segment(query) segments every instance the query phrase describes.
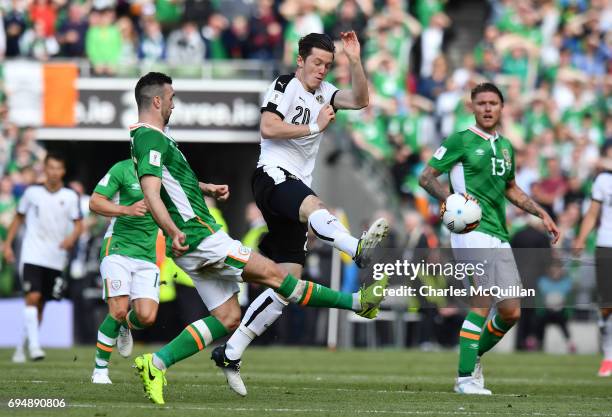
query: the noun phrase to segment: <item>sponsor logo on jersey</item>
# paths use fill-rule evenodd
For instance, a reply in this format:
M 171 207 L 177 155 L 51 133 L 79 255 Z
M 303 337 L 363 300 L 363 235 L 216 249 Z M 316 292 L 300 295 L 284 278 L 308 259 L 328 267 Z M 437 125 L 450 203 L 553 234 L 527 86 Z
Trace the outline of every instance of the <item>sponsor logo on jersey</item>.
M 484 149 L 483 149 L 480 148 L 475 151 L 476 155 L 481 156 L 483 156 L 485 153 Z
M 305 102 L 305 101 L 303 97 L 299 96 L 298 99 L 304 102 Z
M 324 103 L 324 99 L 322 95 L 318 95 L 317 97 L 316 95 L 316 100 L 319 104 L 323 104 Z
M 443 146 L 440 146 L 433 155 L 433 157 L 439 160 L 443 159 L 442 158 L 445 154 L 447 150 L 447 148 Z
M 113 290 L 118 290 L 121 286 L 121 281 L 119 280 L 112 280 L 111 282 L 111 286 Z

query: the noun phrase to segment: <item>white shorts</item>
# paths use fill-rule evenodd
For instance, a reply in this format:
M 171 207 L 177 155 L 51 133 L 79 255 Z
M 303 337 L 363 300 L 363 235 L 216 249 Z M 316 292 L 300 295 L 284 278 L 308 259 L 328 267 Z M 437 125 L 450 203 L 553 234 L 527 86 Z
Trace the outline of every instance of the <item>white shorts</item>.
M 130 299 L 149 298 L 159 303 L 159 279 L 160 273 L 159 269 L 155 263 L 116 254 L 105 256 L 100 265 L 100 271 L 103 282 L 103 299 L 120 296 L 128 295 Z
M 510 244 L 502 241 L 497 237 L 477 231 L 473 231 L 465 234 L 451 234 L 451 244 L 456 260 L 460 262 L 481 263 L 485 272 L 480 276 L 474 275 L 473 279 L 463 279 L 464 285 L 469 286 L 477 286 L 485 289 L 489 289 L 494 286 L 504 289 L 513 290 L 517 292 L 523 287 Z M 512 295 L 494 297 L 496 302 L 517 297 Z
M 242 281 L 242 275 L 243 269 L 250 257 L 251 249 L 245 246 L 240 241 L 232 239 L 224 231 L 220 230 L 202 241 L 194 251 L 174 259 L 175 263 L 191 277 L 199 294 L 209 311 L 217 308 L 239 291 L 238 283 Z

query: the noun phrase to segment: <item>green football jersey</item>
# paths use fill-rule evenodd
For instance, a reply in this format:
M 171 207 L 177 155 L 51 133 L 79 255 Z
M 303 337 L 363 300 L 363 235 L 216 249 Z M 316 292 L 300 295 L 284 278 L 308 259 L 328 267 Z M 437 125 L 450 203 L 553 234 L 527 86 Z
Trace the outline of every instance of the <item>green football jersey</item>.
M 186 236 L 185 244 L 189 246 L 188 252 L 193 251 L 202 240 L 216 232 L 221 228 L 209 211 L 199 187 L 199 181 L 175 141 L 169 136 L 160 130 L 147 124 L 140 123 L 130 128 L 132 158 L 136 166 L 137 174 L 139 178 L 145 175 L 154 175 L 162 180 L 161 197 L 172 219 L 176 225 Z M 172 240 L 167 235 L 167 254 L 171 255 Z
M 495 136 L 489 134 L 474 126 L 466 130 L 450 135 L 441 145 L 430 160 L 429 165 L 442 172 L 449 173 L 451 188 L 452 193 L 462 193 L 466 192 L 477 199 L 482 211 L 482 219 L 479 226 L 475 230 L 495 236 L 504 242 L 508 242 L 508 233 L 506 225 L 505 198 L 506 184 L 515 178 L 514 159 L 514 151 L 509 140 L 499 135 Z
M 112 218 L 111 223 L 106 232 L 104 243 L 101 249 L 100 259 L 112 254 L 116 254 L 156 263 L 156 239 L 159 228 L 149 212 L 144 216 L 121 216 Z M 130 206 L 144 198 L 132 161 L 128 159 L 116 163 L 100 181 L 95 188 L 94 192 L 102 195 L 122 206 Z

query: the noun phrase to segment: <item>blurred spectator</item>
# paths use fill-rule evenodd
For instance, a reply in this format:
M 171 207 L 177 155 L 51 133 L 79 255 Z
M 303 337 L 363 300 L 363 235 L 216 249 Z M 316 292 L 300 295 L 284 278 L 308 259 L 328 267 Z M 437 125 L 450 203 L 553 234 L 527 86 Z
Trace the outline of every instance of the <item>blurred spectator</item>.
M 25 0 L 12 0 L 12 6 L 4 17 L 4 27 L 6 31 L 6 51 L 5 53 L 6 57 L 14 57 L 19 56 L 21 52 L 20 47 L 20 39 L 26 29 L 28 17 L 26 10 L 26 4 Z
M 274 11 L 274 4 L 273 0 L 258 0 L 257 4 L 257 8 L 254 14 L 250 19 L 248 23 L 249 29 L 250 49 L 248 58 L 269 60 L 277 57 L 276 53 L 282 45 L 283 34 L 282 33 L 282 27 L 279 20 Z
M 564 194 L 567 192 L 568 188 L 567 178 L 562 173 L 558 159 L 555 157 L 551 157 L 546 160 L 546 168 L 547 172 L 542 179 L 534 184 L 532 188 L 533 198 L 537 202 L 554 218 L 556 217 L 555 213 L 559 211 L 559 207 L 562 203 Z
M 41 20 L 35 22 L 33 27 L 26 30 L 20 40 L 20 50 L 22 55 L 33 58 L 40 61 L 46 61 L 60 52 L 60 47 L 54 35 L 46 35 L 45 22 Z
M 283 63 L 286 67 L 291 68 L 295 66 L 298 50 L 298 42 L 300 38 L 310 33 L 323 33 L 323 23 L 317 11 L 314 0 L 286 0 L 282 5 L 280 9 L 281 13 L 288 22 L 284 34 L 284 54 Z
M 250 43 L 248 21 L 242 14 L 234 17 L 230 24 L 228 29 L 224 32 L 222 37 L 223 39 L 224 50 L 226 51 L 230 58 L 237 59 L 246 59 L 250 53 Z
M 205 57 L 208 59 L 224 59 L 228 57 L 227 51 L 223 42 L 223 33 L 228 27 L 229 23 L 227 19 L 223 16 L 221 14 L 215 13 L 208 18 L 207 23 L 201 30 L 201 35 L 204 40 L 205 48 Z
M 197 24 L 191 20 L 187 20 L 182 24 L 181 28 L 174 31 L 168 36 L 167 43 L 167 58 L 169 64 L 176 67 L 185 66 L 193 66 L 203 64 L 205 50 L 204 43 L 198 32 Z
M 86 54 L 93 66 L 94 73 L 98 75 L 112 75 L 116 73 L 122 54 L 122 36 L 118 26 L 115 24 L 115 14 L 113 10 L 109 9 L 103 10 L 93 10 L 89 17 L 89 27 L 86 34 Z
M 576 349 L 575 344 L 572 342 L 568 327 L 570 298 L 573 286 L 572 279 L 565 271 L 559 261 L 555 261 L 550 267 L 547 274 L 540 277 L 538 281 L 538 293 L 541 300 L 542 307 L 537 312 L 537 331 L 536 336 L 540 347 L 543 346 L 545 331 L 548 326 L 552 324 L 558 325 L 563 335 L 566 342 L 567 348 L 570 353 L 575 353 Z
M 152 17 L 144 17 L 142 21 L 143 27 L 143 33 L 138 56 L 143 61 L 146 63 L 154 63 L 164 61 L 166 57 L 166 43 L 161 28 L 160 23 Z
M 60 47 L 60 54 L 65 57 L 80 57 L 84 55 L 85 49 L 85 41 L 88 25 L 85 13 L 86 11 L 83 5 L 76 3 L 71 3 L 68 8 L 68 19 L 62 23 L 58 30 L 58 40 Z
M 442 54 L 433 59 L 431 75 L 424 78 L 420 81 L 418 91 L 419 94 L 431 100 L 436 100 L 440 94 L 445 90 L 448 73 L 448 65 L 446 59 Z
M 125 73 L 127 69 L 134 66 L 138 61 L 138 51 L 139 39 L 131 19 L 125 16 L 118 19 L 116 23 L 121 36 L 121 50 L 119 60 L 121 67 L 120 69 L 122 73 Z

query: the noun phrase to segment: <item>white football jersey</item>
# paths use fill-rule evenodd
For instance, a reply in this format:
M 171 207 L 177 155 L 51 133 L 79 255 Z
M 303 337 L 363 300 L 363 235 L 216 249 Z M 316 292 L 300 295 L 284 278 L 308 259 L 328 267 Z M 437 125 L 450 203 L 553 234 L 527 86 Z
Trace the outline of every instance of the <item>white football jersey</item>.
M 597 232 L 597 237 L 596 246 L 601 247 L 612 248 L 612 172 L 603 172 L 597 176 L 592 188 L 592 199 L 601 203 L 600 223 Z
M 262 105 L 261 112 L 269 111 L 275 113 L 286 123 L 307 125 L 318 118 L 320 110 L 327 104 L 333 104 L 333 100 L 338 89 L 324 80 L 314 93 L 308 92 L 294 74 L 279 76 L 270 86 L 267 91 Z M 312 181 L 312 175 L 320 143 L 324 132 L 295 139 L 269 139 L 261 137 L 261 149 L 258 167 L 265 166 L 277 166 L 283 168 L 296 176 L 310 188 Z
M 33 185 L 28 187 L 19 202 L 17 212 L 25 216 L 25 234 L 21 250 L 21 264 L 27 263 L 57 270 L 63 270 L 67 261 L 67 252 L 59 247 L 62 241 L 73 232 L 74 221 L 82 218 L 79 199 L 76 192 L 67 188 L 62 188 L 55 192 L 51 192 L 42 185 Z

